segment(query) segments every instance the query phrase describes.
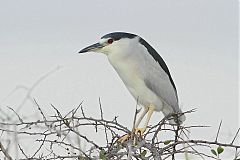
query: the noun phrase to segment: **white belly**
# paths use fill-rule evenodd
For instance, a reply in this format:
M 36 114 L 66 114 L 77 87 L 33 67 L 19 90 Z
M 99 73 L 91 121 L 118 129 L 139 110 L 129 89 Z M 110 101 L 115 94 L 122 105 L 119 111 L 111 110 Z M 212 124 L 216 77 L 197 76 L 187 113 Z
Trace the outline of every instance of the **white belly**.
M 130 60 L 132 59 L 127 59 L 114 61 L 113 59 L 109 59 L 110 62 L 122 80 L 126 86 L 129 91 L 138 102 L 144 106 L 148 106 L 148 105 L 152 104 L 156 106 L 156 111 L 158 111 L 162 110 L 162 101 L 156 95 L 156 94 L 151 91 L 145 84 L 143 75 L 141 73 L 139 68 L 137 68 L 133 61 Z

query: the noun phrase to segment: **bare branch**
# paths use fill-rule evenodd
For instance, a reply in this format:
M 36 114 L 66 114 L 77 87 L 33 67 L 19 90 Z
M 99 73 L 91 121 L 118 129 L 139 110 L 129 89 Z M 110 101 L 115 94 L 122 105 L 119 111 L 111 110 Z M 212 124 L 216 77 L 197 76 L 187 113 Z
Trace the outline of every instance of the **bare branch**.
M 5 158 L 9 159 L 7 160 L 12 160 L 12 158 L 9 154 L 8 152 L 2 144 L 0 141 L 0 148 L 3 153 L 5 156 Z
M 0 130 L 3 133 L 8 133 L 10 137 L 15 134 L 18 137 L 35 138 L 34 145 L 38 147 L 28 157 L 23 146 L 24 141 L 18 141 L 18 150 L 21 154 L 19 159 L 25 160 L 26 159 L 71 159 L 75 158 L 82 159 L 131 159 L 136 160 L 140 159 L 144 160 L 153 159 L 159 160 L 168 159 L 178 159 L 178 155 L 190 154 L 202 158 L 219 160 L 219 155 L 213 155 L 198 149 L 209 150 L 220 146 L 234 150 L 235 150 L 235 159 L 238 159 L 240 146 L 237 144 L 233 144 L 236 139 L 240 129 L 238 129 L 231 143 L 223 143 L 219 141 L 221 122 L 219 126 L 215 140 L 190 139 L 187 135 L 189 129 L 199 128 L 200 129 L 207 126 L 197 125 L 184 126 L 180 125 L 171 125 L 167 120 L 175 116 L 181 116 L 178 114 L 166 116 L 155 125 L 149 127 L 143 136 L 135 134 L 135 122 L 138 111 L 136 106 L 133 122 L 133 126 L 131 130 L 120 124 L 115 116 L 110 120 L 105 119 L 101 102 L 99 98 L 100 118 L 95 118 L 86 116 L 82 106 L 82 102 L 75 108 L 63 115 L 52 103 L 51 106 L 54 110 L 54 115 L 49 115 L 43 111 L 40 105 L 34 100 L 37 107 L 38 113 L 42 118 L 40 120 L 30 121 L 26 118 L 24 119 L 17 114 L 19 121 L 0 122 Z M 98 137 L 106 140 L 104 144 L 98 144 L 90 135 L 93 133 L 83 133 L 80 131 L 84 129 L 88 127 L 96 130 L 96 134 L 104 134 L 104 137 Z M 116 140 L 124 134 L 130 134 L 131 138 L 127 141 L 123 143 L 120 143 Z M 84 151 L 81 142 L 85 142 L 87 147 Z M 166 134 L 169 134 L 167 139 L 162 138 L 162 134 Z M 8 155 L 6 149 L 1 149 L 5 156 Z M 184 134 L 188 139 L 183 139 L 180 135 Z M 184 113 L 189 114 L 195 112 L 191 110 Z M 80 108 L 81 116 L 78 116 L 77 112 Z M 60 148 L 65 150 L 67 152 L 59 152 Z
M 221 121 L 218 128 L 217 134 L 215 140 L 215 142 L 217 142 L 219 134 L 220 129 L 222 124 L 222 119 Z

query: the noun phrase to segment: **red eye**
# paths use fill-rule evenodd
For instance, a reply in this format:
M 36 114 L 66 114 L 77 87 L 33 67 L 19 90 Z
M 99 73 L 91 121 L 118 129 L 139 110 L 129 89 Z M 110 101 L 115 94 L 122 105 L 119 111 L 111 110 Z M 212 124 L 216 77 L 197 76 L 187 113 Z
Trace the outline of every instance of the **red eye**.
M 107 43 L 108 41 L 108 44 L 112 44 L 114 40 L 112 39 L 108 39 Z

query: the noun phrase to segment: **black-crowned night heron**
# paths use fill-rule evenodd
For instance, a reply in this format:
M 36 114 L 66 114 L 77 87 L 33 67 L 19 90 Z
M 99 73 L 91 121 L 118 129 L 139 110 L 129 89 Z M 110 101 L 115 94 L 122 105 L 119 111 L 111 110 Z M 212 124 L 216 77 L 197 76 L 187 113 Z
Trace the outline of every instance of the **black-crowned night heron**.
M 177 119 L 173 119 L 169 120 L 170 123 L 175 124 L 180 124 L 186 119 L 179 107 L 178 100 L 177 91 L 174 83 L 167 66 L 164 61 L 154 48 L 147 43 L 144 39 L 134 34 L 122 32 L 113 32 L 115 33 L 110 33 L 102 37 L 99 42 L 83 49 L 78 53 L 91 52 L 99 52 L 103 53 L 107 56 L 109 61 L 116 71 L 126 86 L 129 91 L 133 96 L 140 104 L 144 106 L 144 110 L 137 121 L 135 125 L 136 131 L 140 131 L 142 133 L 145 131 L 153 111 L 162 111 L 165 116 L 169 115 L 174 113 L 181 114 Z M 142 120 L 147 113 L 146 121 L 143 128 L 137 128 Z

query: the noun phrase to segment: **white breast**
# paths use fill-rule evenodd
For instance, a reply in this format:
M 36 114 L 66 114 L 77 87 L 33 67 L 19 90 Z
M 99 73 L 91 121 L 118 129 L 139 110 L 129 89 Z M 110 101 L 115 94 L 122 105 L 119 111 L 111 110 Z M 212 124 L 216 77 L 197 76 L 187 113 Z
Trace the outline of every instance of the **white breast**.
M 139 62 L 143 62 L 144 63 L 145 58 L 143 54 L 139 53 L 141 51 L 137 52 L 137 48 L 135 48 L 134 52 L 130 53 L 131 49 L 127 49 L 124 53 L 117 53 L 109 55 L 108 54 L 108 59 L 111 64 L 114 68 L 126 86 L 127 88 L 136 100 L 141 104 L 145 106 L 150 105 L 148 104 L 153 104 L 156 106 L 156 110 L 158 111 L 162 110 L 162 103 L 158 96 L 149 89 L 145 84 L 144 80 L 145 76 L 142 71 L 144 64 L 140 65 Z M 135 55 L 134 53 L 138 53 L 140 54 Z

